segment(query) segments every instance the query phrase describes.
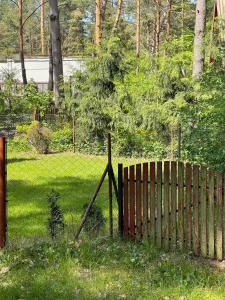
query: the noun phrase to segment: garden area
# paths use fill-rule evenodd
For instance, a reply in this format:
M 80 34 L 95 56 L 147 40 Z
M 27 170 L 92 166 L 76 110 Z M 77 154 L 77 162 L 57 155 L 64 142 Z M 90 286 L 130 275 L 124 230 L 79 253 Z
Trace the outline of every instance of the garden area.
M 95 0 L 39 0 L 1 0 L 0 8 L 0 155 L 0 300 L 93 300 L 97 299 L 158 300 L 225 300 L 225 183 L 225 0 Z M 104 182 L 96 196 L 102 174 L 106 174 Z M 79 236 L 79 224 L 83 225 Z M 111 165 L 116 175 L 114 180 Z

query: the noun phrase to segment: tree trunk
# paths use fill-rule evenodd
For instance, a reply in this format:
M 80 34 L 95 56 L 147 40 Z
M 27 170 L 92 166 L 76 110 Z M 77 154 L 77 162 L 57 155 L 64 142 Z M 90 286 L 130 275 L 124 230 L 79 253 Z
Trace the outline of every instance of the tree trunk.
M 51 35 L 50 33 L 49 44 L 49 75 L 48 90 L 52 92 L 53 92 L 54 87 L 53 74 L 53 62 L 52 47 L 52 40 Z
M 45 7 L 44 9 L 45 0 L 41 0 L 41 25 L 40 23 L 41 27 L 41 51 L 42 55 L 45 55 L 45 28 L 44 24 L 45 18 Z
M 121 15 L 122 14 L 123 0 L 118 0 L 118 5 L 117 12 L 115 20 L 113 27 L 112 32 L 113 33 L 117 30 Z
M 19 47 L 20 57 L 21 67 L 23 83 L 25 86 L 27 83 L 27 79 L 25 66 L 24 55 L 24 42 L 23 25 L 23 5 L 22 0 L 18 0 L 18 4 L 19 18 Z
M 160 53 L 159 52 L 160 42 L 160 35 L 161 27 L 160 29 L 161 19 L 161 0 L 156 0 L 156 30 L 155 35 L 156 35 L 155 39 L 156 45 L 155 44 L 156 50 L 156 54 Z
M 141 9 L 141 0 L 136 0 L 136 11 L 137 9 L 136 14 L 136 52 L 137 58 L 140 54 L 140 35 L 141 15 L 140 17 Z
M 58 4 L 58 0 L 49 0 L 50 14 L 50 31 L 52 42 L 52 51 L 53 63 L 54 81 L 54 85 L 56 97 L 56 102 L 55 104 L 57 108 L 61 104 L 61 100 L 64 98 L 63 77 L 63 64 L 61 46 L 61 39 L 60 28 L 59 15 Z
M 195 30 L 194 47 L 193 68 L 193 77 L 197 78 L 200 77 L 203 72 L 204 64 L 205 53 L 204 52 L 204 35 L 205 31 L 206 15 L 206 0 L 197 0 L 196 9 L 196 15 Z
M 215 28 L 215 20 L 217 16 L 217 7 L 216 2 L 214 3 L 213 12 L 212 23 L 211 27 L 210 38 L 209 53 L 209 64 L 213 62 L 212 53 L 212 47 L 214 34 Z
M 32 58 L 33 54 L 33 43 L 32 32 L 31 30 L 29 36 L 30 50 L 30 55 Z
M 166 38 L 168 42 L 171 32 L 171 21 L 172 5 L 172 0 L 167 0 L 167 12 L 166 27 Z
M 101 21 L 102 23 L 105 19 L 106 8 L 108 3 L 108 0 L 102 0 L 101 7 Z
M 95 42 L 97 47 L 100 47 L 101 41 L 102 32 L 101 31 L 101 0 L 96 0 L 96 22 L 95 27 L 96 25 L 95 32 Z

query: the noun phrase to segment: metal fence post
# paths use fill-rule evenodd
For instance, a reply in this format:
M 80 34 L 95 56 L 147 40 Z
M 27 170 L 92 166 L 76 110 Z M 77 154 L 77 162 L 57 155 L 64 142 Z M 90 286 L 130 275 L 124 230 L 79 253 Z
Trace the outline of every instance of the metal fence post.
M 6 229 L 7 225 L 6 208 L 6 142 L 5 137 L 0 137 L 0 248 L 4 248 L 6 241 Z

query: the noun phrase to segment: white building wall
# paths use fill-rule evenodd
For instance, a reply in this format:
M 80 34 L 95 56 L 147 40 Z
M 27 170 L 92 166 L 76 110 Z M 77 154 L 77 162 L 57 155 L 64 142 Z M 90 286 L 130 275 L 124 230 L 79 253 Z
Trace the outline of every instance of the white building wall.
M 46 90 L 47 88 L 49 77 L 49 59 L 45 57 L 36 57 L 32 58 L 25 58 L 25 65 L 27 76 L 28 82 L 32 80 L 38 84 L 40 90 Z M 65 79 L 69 78 L 75 71 L 80 71 L 84 70 L 84 61 L 77 57 L 63 57 L 63 63 L 64 75 Z M 18 82 L 22 83 L 22 79 L 21 66 L 19 61 L 8 60 L 5 62 L 0 62 L 0 84 L 3 84 L 3 76 L 5 72 L 13 72 Z

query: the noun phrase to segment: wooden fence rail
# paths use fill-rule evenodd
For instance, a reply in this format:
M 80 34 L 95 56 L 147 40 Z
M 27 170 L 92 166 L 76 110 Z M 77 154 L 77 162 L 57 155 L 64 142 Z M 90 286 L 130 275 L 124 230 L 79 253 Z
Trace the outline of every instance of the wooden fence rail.
M 224 260 L 225 254 L 225 174 L 217 173 L 203 166 L 194 165 L 187 163 L 171 161 L 160 162 L 162 161 L 139 164 L 124 168 L 122 164 L 119 165 L 118 172 L 119 212 L 119 225 L 120 231 L 123 236 L 132 240 L 146 237 L 152 240 L 158 247 L 166 250 L 178 248 L 192 251 L 194 255 Z

